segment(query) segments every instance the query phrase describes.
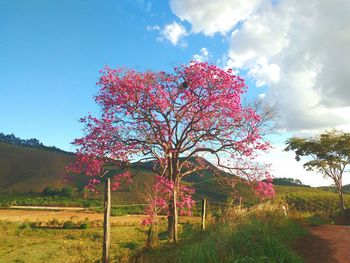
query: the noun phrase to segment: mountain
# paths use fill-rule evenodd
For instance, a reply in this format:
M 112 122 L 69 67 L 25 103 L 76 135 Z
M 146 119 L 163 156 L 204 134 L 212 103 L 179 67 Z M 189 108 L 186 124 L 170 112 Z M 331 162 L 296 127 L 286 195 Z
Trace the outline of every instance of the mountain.
M 30 139 L 21 139 L 17 137 L 13 134 L 7 134 L 7 135 L 1 132 L 0 133 L 0 142 L 3 142 L 16 145 L 34 148 L 43 149 L 52 151 L 61 152 L 69 154 L 73 154 L 72 153 L 62 150 L 54 146 L 46 146 L 42 144 L 39 140 L 34 138 Z

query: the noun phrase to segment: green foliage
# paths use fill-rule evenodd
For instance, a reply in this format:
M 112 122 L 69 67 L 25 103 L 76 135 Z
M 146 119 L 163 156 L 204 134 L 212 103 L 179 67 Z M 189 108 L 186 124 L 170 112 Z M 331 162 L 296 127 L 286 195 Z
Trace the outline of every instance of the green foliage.
M 309 161 L 304 164 L 305 167 L 311 170 L 316 170 L 324 173 L 332 168 L 341 169 L 349 163 L 350 153 L 350 133 L 346 133 L 335 130 L 331 130 L 333 131 L 328 131 L 315 138 L 300 138 L 294 137 L 290 139 L 286 143 L 287 145 L 286 150 L 289 151 L 290 150 L 295 151 L 297 161 L 300 160 L 300 157 L 305 156 L 309 156 L 313 157 L 313 160 Z
M 102 206 L 102 200 L 89 199 L 85 199 L 77 197 L 66 197 L 57 195 L 51 196 L 43 196 L 40 194 L 0 194 L 0 207 L 7 208 L 13 205 L 44 206 L 76 206 L 87 207 Z
M 43 196 L 54 196 L 60 194 L 61 191 L 57 188 L 56 187 L 48 186 L 49 187 L 45 187 L 42 192 Z
M 274 178 L 273 180 L 273 184 L 276 185 L 293 186 L 298 186 L 311 187 L 303 184 L 300 180 L 292 178 Z
M 73 221 L 69 220 L 67 221 L 65 221 L 62 226 L 63 229 L 72 229 L 76 227 L 75 223 Z
M 72 187 L 68 186 L 67 187 L 63 187 L 61 191 L 60 190 L 60 195 L 66 197 L 74 197 L 75 195 L 74 189 Z

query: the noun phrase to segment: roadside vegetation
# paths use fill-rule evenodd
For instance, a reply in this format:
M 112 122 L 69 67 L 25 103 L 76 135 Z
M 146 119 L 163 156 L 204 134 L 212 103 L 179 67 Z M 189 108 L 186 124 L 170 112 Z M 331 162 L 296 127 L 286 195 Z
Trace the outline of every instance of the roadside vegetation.
M 211 226 L 203 233 L 198 232 L 193 234 L 191 238 L 182 242 L 176 247 L 162 247 L 144 252 L 139 255 L 138 261 L 141 262 L 304 262 L 292 249 L 293 244 L 299 236 L 308 234 L 302 227 L 284 215 L 279 207 L 271 204 L 263 204 L 255 207 L 246 213 L 242 213 L 238 210 L 233 208 L 226 210 L 221 216 L 217 217 Z

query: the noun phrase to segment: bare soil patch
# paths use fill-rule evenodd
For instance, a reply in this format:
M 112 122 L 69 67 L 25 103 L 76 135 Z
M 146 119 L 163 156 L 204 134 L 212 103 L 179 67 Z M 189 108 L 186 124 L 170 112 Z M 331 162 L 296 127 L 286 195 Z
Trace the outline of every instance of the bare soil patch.
M 15 222 L 22 222 L 27 221 L 31 222 L 35 221 L 39 221 L 43 222 L 51 220 L 54 218 L 58 219 L 60 221 L 64 221 L 71 220 L 76 222 L 84 220 L 87 218 L 91 221 L 99 220 L 103 220 L 103 214 L 83 211 L 56 211 L 34 210 L 24 210 L 0 209 L 0 220 L 3 220 Z M 123 216 L 117 216 L 111 217 L 111 222 L 118 224 L 134 224 L 135 226 L 141 224 L 141 222 L 147 215 L 125 215 Z M 198 222 L 200 218 L 194 217 L 180 217 L 180 222 Z M 160 218 L 166 219 L 165 216 L 160 216 Z
M 299 253 L 303 257 L 307 263 L 346 263 L 350 262 L 350 226 L 332 225 L 319 225 L 321 226 L 308 227 L 309 232 L 310 230 L 310 235 L 300 238 L 299 238 L 295 248 Z

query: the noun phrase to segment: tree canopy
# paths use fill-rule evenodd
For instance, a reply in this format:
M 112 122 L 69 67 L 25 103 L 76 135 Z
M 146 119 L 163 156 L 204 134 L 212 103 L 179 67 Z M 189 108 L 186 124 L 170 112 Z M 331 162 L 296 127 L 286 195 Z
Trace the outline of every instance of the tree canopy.
M 303 165 L 307 170 L 320 172 L 326 177 L 331 178 L 334 182 L 340 197 L 341 206 L 344 210 L 342 180 L 344 173 L 348 172 L 348 166 L 350 163 L 350 133 L 346 133 L 338 130 L 330 130 L 318 136 L 310 138 L 301 138 L 295 137 L 291 138 L 286 142 L 287 146 L 285 150 L 290 151 L 291 150 L 295 152 L 297 161 L 300 161 L 302 156 L 307 156 L 311 158 L 310 160 L 306 161 Z

